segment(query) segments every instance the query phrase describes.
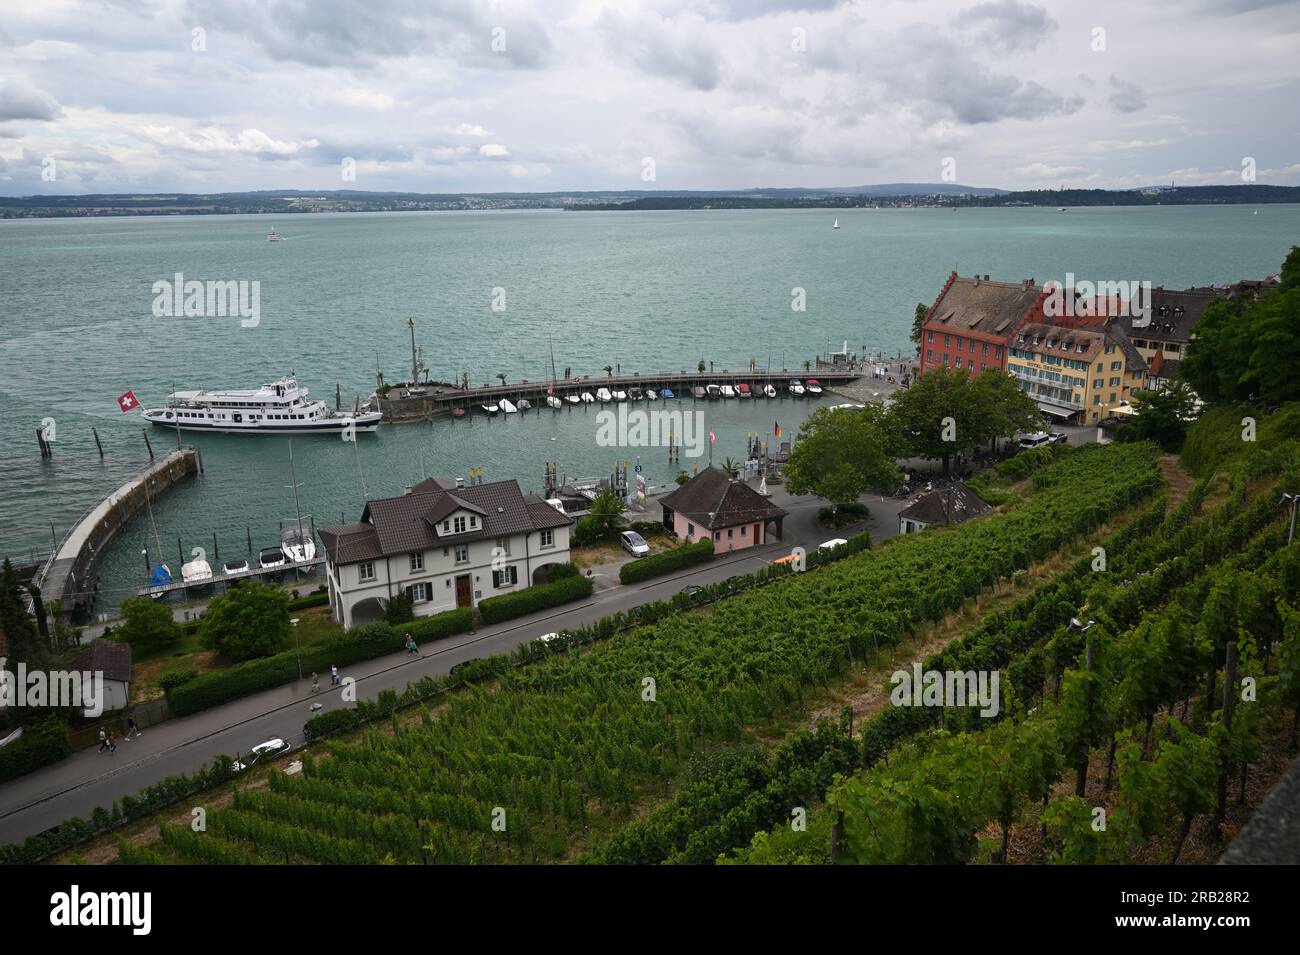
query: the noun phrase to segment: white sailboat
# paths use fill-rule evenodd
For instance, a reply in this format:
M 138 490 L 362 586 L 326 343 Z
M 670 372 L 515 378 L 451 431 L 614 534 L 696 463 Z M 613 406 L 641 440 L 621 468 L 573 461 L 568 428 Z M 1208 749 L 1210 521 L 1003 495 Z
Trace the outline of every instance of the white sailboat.
M 273 226 L 267 234 L 267 241 L 271 242 L 280 241 L 284 238 Z
M 833 224 L 833 229 L 838 229 L 840 228 L 837 217 Z

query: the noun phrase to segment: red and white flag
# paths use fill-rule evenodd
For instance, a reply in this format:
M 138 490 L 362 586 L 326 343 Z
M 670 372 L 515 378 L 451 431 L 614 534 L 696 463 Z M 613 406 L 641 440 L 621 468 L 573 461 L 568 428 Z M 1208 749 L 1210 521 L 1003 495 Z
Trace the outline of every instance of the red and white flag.
M 120 411 L 124 413 L 136 410 L 139 404 L 133 391 L 129 390 L 117 399 Z
M 716 437 L 714 432 L 710 430 L 709 437 L 710 443 L 711 445 L 716 443 Z

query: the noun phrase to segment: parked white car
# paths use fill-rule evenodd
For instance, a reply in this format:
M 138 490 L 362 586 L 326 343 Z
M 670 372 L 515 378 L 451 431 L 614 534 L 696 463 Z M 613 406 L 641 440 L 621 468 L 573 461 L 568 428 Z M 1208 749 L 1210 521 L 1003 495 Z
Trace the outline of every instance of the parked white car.
M 620 543 L 623 549 L 636 558 L 647 556 L 650 552 L 648 545 L 638 532 L 632 531 L 625 531 L 620 534 Z
M 273 758 L 288 750 L 289 746 L 282 739 L 273 738 L 251 748 L 247 764 L 236 759 L 233 765 L 234 770 L 238 772 L 245 770 L 265 758 Z
M 1052 442 L 1052 438 L 1048 432 L 1038 432 L 1022 437 L 1018 444 L 1018 450 L 1028 450 L 1043 446 Z
M 818 551 L 828 551 L 848 544 L 848 540 L 841 538 L 835 538 L 819 544 Z

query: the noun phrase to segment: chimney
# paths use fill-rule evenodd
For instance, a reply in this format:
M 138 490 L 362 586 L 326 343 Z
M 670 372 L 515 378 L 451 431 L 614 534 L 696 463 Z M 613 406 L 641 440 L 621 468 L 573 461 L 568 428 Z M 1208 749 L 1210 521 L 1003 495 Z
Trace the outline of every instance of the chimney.
M 413 486 L 408 484 L 404 486 L 403 495 L 410 495 L 413 490 Z

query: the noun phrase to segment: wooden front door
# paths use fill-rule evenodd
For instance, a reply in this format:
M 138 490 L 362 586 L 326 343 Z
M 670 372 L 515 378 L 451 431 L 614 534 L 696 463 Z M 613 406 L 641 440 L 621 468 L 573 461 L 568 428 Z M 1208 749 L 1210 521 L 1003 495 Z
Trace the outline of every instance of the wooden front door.
M 462 575 L 457 577 L 455 581 L 457 608 L 463 608 L 471 606 L 472 601 L 471 594 L 471 575 Z

